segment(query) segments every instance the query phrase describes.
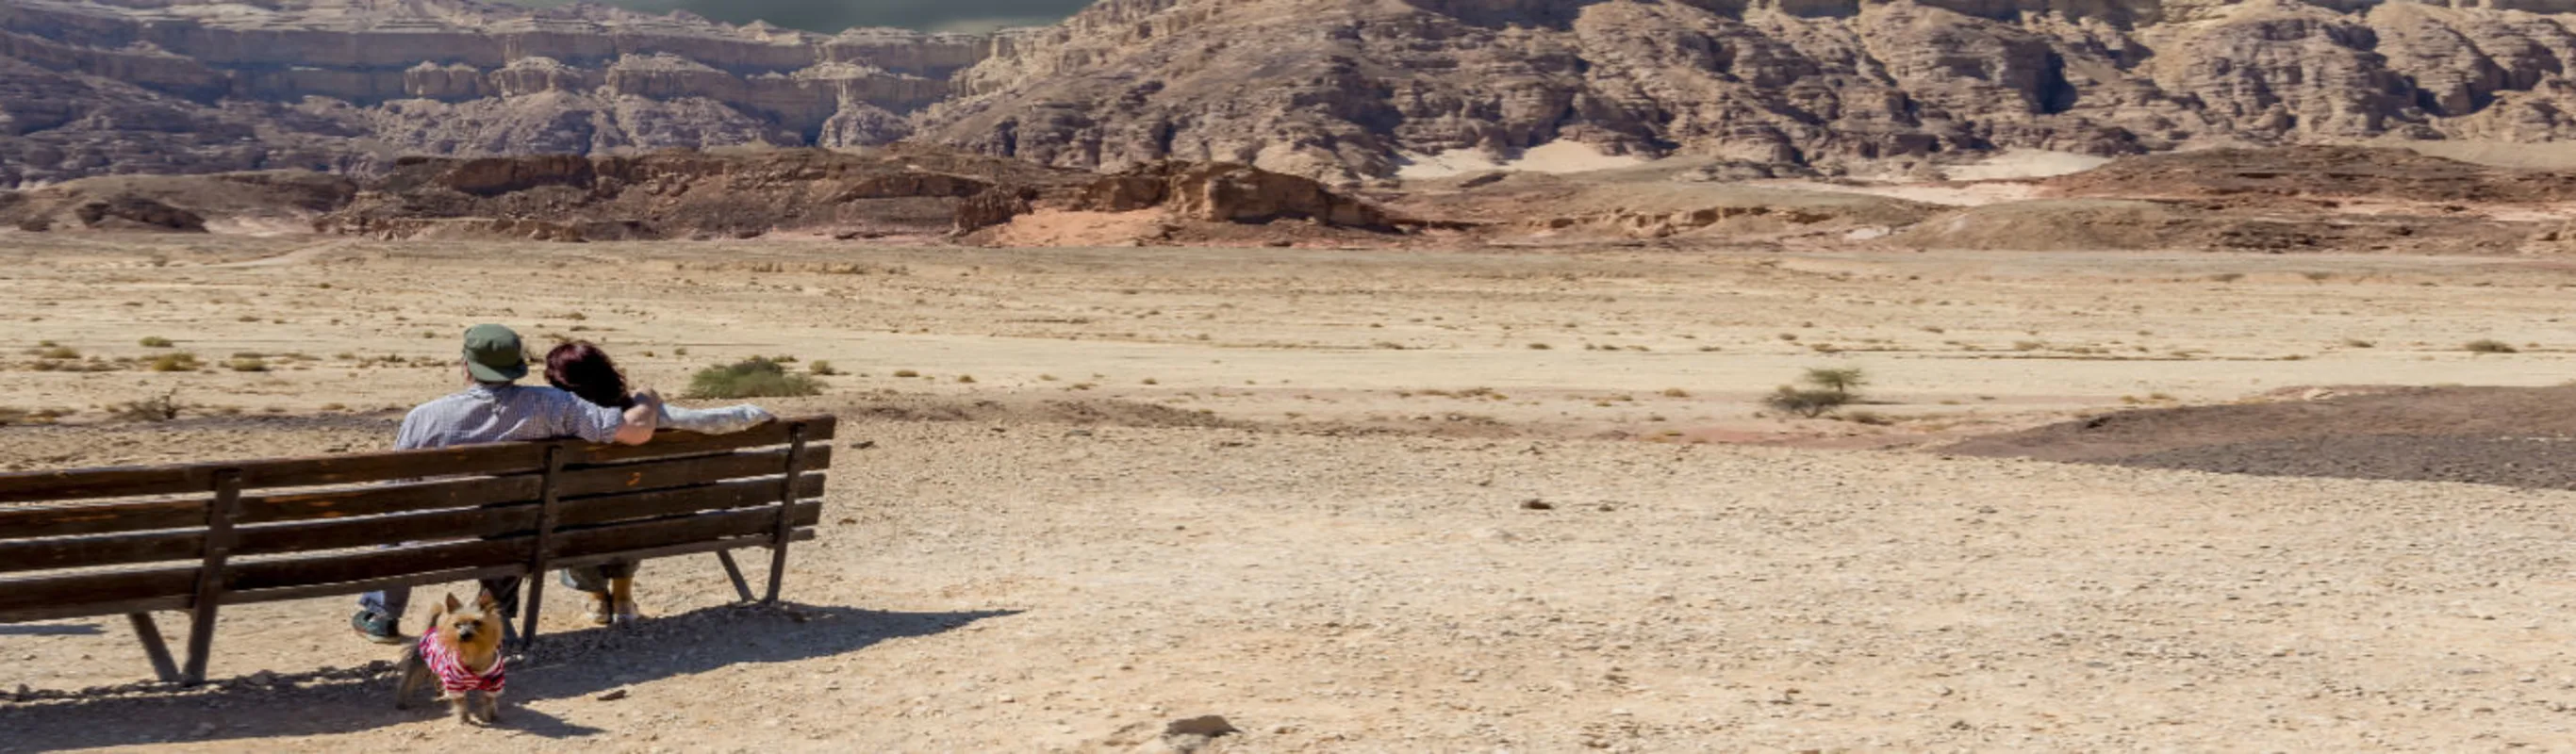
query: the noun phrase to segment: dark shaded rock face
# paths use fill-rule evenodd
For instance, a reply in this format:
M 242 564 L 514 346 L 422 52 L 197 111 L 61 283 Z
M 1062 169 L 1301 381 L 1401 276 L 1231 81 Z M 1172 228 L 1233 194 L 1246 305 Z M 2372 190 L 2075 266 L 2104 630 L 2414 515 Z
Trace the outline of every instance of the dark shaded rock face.
M 173 207 L 157 200 L 131 195 L 121 195 L 107 199 L 81 204 L 73 212 L 85 226 L 93 228 L 122 226 L 136 229 L 202 233 L 206 231 L 205 218 L 193 212 Z
M 1212 222 L 1259 224 L 1285 220 L 1299 220 L 1337 227 L 1384 230 L 1414 223 L 1395 217 L 1366 202 L 1332 191 L 1313 179 L 1271 172 L 1239 164 L 1196 164 L 1176 162 L 1157 162 L 1101 177 L 1083 188 L 1074 205 L 1082 210 L 1112 212 L 1161 207 L 1179 217 Z

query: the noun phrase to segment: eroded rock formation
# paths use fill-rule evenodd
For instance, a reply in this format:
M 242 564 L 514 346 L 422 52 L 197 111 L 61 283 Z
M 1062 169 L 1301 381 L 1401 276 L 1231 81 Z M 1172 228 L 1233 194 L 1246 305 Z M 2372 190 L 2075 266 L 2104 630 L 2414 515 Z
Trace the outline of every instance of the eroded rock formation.
M 950 75 L 984 57 L 985 37 L 862 29 L 826 36 L 755 24 L 736 28 L 681 15 L 655 16 L 584 4 L 544 12 L 458 0 L 293 0 L 255 3 L 0 1 L 0 187 L 113 172 L 207 172 L 276 168 L 371 172 L 396 155 L 594 154 L 741 144 L 847 146 L 886 143 L 910 134 L 903 115 L 950 96 Z
M 2183 148 L 2454 139 L 2533 143 L 2576 136 L 2576 0 L 2451 0 L 2452 5 L 2347 0 L 1105 0 L 1057 26 L 980 36 L 861 30 L 825 35 L 577 5 L 542 11 L 456 0 L 0 0 L 0 187 L 107 173 L 299 169 L 372 174 L 402 155 L 630 154 L 733 145 L 850 147 L 916 139 L 1068 168 L 1116 171 L 1167 161 L 1240 164 L 1337 183 L 1385 177 L 1457 153 L 1507 160 L 1535 147 L 1573 141 L 1615 156 L 1707 156 L 1737 174 L 1913 173 L 1925 165 L 2008 147 L 2119 155 Z
M 1504 157 L 1561 139 L 1588 143 L 1614 155 L 1701 155 L 1744 162 L 1876 171 L 2008 146 L 2113 155 L 2195 146 L 2459 138 L 2538 142 L 2576 134 L 2576 86 L 2564 69 L 2576 57 L 2575 2 L 2519 0 L 2457 8 L 2407 2 L 1964 0 L 1599 1 L 1565 0 L 1106 0 L 1056 28 L 1005 37 L 992 57 L 958 75 L 962 98 L 930 110 L 922 133 L 937 140 L 1058 165 L 1122 167 L 1162 159 L 1241 162 L 1279 171 L 1341 179 L 1389 175 L 1422 156 L 1472 149 Z

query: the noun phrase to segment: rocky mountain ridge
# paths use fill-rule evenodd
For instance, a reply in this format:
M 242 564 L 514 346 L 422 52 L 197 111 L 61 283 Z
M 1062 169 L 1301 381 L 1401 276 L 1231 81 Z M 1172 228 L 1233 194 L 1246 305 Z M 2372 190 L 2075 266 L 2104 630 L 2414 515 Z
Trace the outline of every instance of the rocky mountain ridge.
M 1058 165 L 1119 165 L 1159 158 L 1239 160 L 1286 172 L 1353 178 L 1393 175 L 1412 162 L 1458 149 L 1506 156 L 1563 139 L 1642 157 L 1689 155 L 1758 164 L 1878 171 L 2005 147 L 2116 155 L 2201 146 L 2439 139 L 2539 142 L 2576 134 L 2576 84 L 2566 73 L 2576 54 L 2576 3 L 2552 0 L 2454 7 L 2408 2 L 1986 0 L 1584 1 L 1510 0 L 1106 0 L 1056 28 L 1021 36 L 957 78 L 964 96 L 930 111 L 925 137 Z
M 860 28 L 829 36 L 754 24 L 735 28 L 682 14 L 651 15 L 588 4 L 541 11 L 462 0 L 281 0 L 247 3 L 51 0 L 0 1 L 0 165 L 0 185 L 51 181 L 105 172 L 197 172 L 281 168 L 371 171 L 397 155 L 589 154 L 748 144 L 841 146 L 888 143 L 910 133 L 904 115 L 951 95 L 950 76 L 987 55 L 988 37 Z
M 1898 174 L 2011 147 L 2112 156 L 2200 147 L 2454 139 L 2528 144 L 2576 136 L 2576 0 L 2476 0 L 2477 8 L 2408 2 L 2257 0 L 1105 0 L 1053 27 L 972 36 L 861 29 L 830 35 L 579 5 L 540 11 L 461 0 L 0 0 L 0 187 L 104 174 L 294 169 L 376 174 L 404 155 L 628 154 L 737 145 L 852 147 L 915 139 L 1060 167 L 1113 172 L 1168 161 L 1243 164 L 1340 183 L 1392 177 L 1458 154 L 1500 159 L 1568 141 L 1611 155 L 1694 157 L 1779 172 Z

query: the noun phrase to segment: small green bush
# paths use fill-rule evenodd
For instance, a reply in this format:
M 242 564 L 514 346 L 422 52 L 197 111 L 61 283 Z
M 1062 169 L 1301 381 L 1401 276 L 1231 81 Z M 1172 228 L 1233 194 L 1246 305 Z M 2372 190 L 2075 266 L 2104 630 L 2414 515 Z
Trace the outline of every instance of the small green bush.
M 142 338 L 139 342 L 141 346 L 149 348 L 169 348 L 175 346 L 174 342 L 166 338 L 154 336 Z
M 78 350 L 63 346 L 51 346 L 40 351 L 35 355 L 47 359 L 77 359 L 82 356 Z
M 2481 339 L 2464 344 L 2464 349 L 2473 353 L 2490 354 L 2509 354 L 2518 353 L 2518 349 L 2507 343 L 2492 339 Z
M 808 371 L 812 374 L 818 376 L 829 376 L 841 374 L 829 361 L 818 360 L 808 364 Z
M 732 365 L 701 370 L 693 376 L 687 396 L 694 398 L 732 399 L 761 397 L 815 396 L 821 392 L 821 385 L 809 376 L 789 373 L 777 361 L 756 357 Z

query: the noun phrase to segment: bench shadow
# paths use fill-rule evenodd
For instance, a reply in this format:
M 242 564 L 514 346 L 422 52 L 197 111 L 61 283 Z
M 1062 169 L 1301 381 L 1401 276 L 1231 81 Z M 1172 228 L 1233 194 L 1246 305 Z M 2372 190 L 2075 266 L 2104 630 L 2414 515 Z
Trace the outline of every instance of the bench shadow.
M 501 728 L 551 739 L 581 739 L 607 731 L 564 720 L 525 706 L 532 701 L 592 697 L 627 686 L 739 665 L 798 661 L 858 651 L 886 640 L 933 635 L 1021 611 L 904 612 L 785 604 L 712 607 L 626 626 L 543 634 L 532 651 L 513 658 Z M 265 685 L 246 678 L 213 679 L 196 689 L 156 685 L 146 689 L 0 703 L 0 752 L 339 734 L 425 721 L 446 725 L 447 706 L 421 697 L 406 711 L 393 707 L 395 679 L 386 661 L 366 667 L 268 675 Z

